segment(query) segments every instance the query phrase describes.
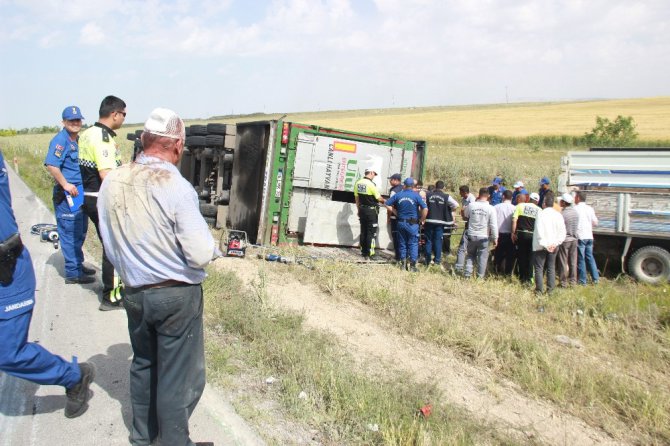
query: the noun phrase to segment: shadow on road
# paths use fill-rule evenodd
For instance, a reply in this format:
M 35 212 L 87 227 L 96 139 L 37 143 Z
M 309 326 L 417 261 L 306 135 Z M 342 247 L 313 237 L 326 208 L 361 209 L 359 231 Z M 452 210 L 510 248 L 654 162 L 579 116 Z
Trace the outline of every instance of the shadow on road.
M 130 344 L 126 343 L 119 343 L 108 347 L 107 354 L 99 354 L 93 356 L 88 360 L 96 365 L 97 373 L 95 384 L 101 388 L 112 398 L 120 402 L 123 420 L 127 428 L 130 429 L 132 420 L 132 411 L 129 393 L 129 371 L 132 354 L 132 350 Z

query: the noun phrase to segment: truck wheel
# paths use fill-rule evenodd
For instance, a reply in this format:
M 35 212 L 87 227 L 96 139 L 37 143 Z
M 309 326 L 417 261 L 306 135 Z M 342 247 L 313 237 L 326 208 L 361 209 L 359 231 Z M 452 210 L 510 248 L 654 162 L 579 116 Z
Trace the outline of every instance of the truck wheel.
M 206 143 L 206 137 L 202 136 L 190 136 L 186 138 L 185 145 L 191 147 L 204 147 Z
M 226 124 L 218 123 L 211 123 L 207 124 L 207 131 L 209 134 L 222 135 L 226 135 Z
M 207 126 L 205 125 L 191 125 L 190 128 L 190 135 L 193 136 L 206 136 L 207 134 Z
M 220 135 L 208 135 L 204 138 L 206 138 L 206 145 L 209 147 L 223 147 L 224 143 L 224 136 Z
M 214 217 L 214 219 L 217 215 L 218 207 L 215 205 L 203 203 L 202 202 L 199 206 L 201 215 L 205 217 Z
M 662 284 L 670 280 L 670 253 L 661 247 L 655 246 L 646 246 L 637 250 L 631 257 L 629 261 L 629 270 L 631 275 L 640 282 L 650 284 Z

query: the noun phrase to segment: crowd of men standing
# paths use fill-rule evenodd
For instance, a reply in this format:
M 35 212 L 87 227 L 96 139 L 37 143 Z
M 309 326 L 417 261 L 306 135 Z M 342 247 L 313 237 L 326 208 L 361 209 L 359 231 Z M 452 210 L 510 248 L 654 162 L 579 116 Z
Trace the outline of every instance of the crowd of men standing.
M 107 96 L 101 103 L 98 121 L 80 134 L 84 117 L 78 106 L 68 106 L 62 111 L 63 128 L 51 141 L 44 164 L 54 180 L 53 202 L 64 261 L 65 284 L 89 284 L 95 282 L 96 270 L 85 265 L 82 247 L 90 218 L 103 244 L 101 311 L 124 309 L 128 319 L 128 332 L 133 351 L 130 373 L 130 398 L 133 414 L 129 440 L 132 445 L 213 445 L 209 442 L 194 443 L 190 440 L 189 419 L 203 392 L 205 385 L 202 282 L 206 275 L 204 267 L 220 254 L 207 224 L 200 213 L 197 193 L 177 168 L 184 151 L 185 125 L 174 111 L 162 108 L 154 109 L 146 120 L 141 138 L 144 148 L 133 163 L 121 164 L 115 130 L 120 128 L 126 118 L 126 103 L 114 96 Z M 65 417 L 80 417 L 87 409 L 97 368 L 92 362 L 67 361 L 27 339 L 35 299 L 36 281 L 31 259 L 22 242 L 12 208 L 6 167 L 0 151 L 0 306 L 5 307 L 0 317 L 0 371 L 40 384 L 63 386 L 66 390 Z
M 587 283 L 587 272 L 594 284 L 599 282 L 599 274 L 593 254 L 593 227 L 597 226 L 598 220 L 592 207 L 586 203 L 586 191 L 577 191 L 556 197 L 548 177 L 540 179 L 538 192 L 529 193 L 521 180 L 517 181 L 511 190 L 504 188 L 502 177 L 496 176 L 489 187 L 481 187 L 475 197 L 466 184 L 459 188 L 460 204 L 444 190 L 444 182 L 440 180 L 425 190 L 412 177 L 402 181 L 400 173 L 389 177 L 391 187 L 388 200 L 384 200 L 375 189 L 374 201 L 359 202 L 366 193 L 365 186 L 355 191 L 361 224 L 374 220 L 374 231 L 366 231 L 366 238 L 360 238 L 363 257 L 375 256 L 366 244 L 373 243 L 377 233 L 376 202 L 384 203 L 388 211 L 396 260 L 405 269 L 417 271 L 416 265 L 419 260 L 419 247 L 423 241 L 423 261 L 426 266 L 434 265 L 442 270 L 443 249 L 450 250 L 443 242 L 445 234 L 449 235 L 455 227 L 454 213 L 460 206 L 460 215 L 464 224 L 462 236 L 456 254 L 454 272 L 467 278 L 475 274 L 480 278 L 485 278 L 489 263 L 489 254 L 493 254 L 493 268 L 495 273 L 502 276 L 516 275 L 522 283 L 533 284 L 537 293 L 550 292 L 555 288 L 557 276 L 561 287 Z M 357 185 L 365 181 L 371 183 L 377 173 L 366 170 L 366 176 Z

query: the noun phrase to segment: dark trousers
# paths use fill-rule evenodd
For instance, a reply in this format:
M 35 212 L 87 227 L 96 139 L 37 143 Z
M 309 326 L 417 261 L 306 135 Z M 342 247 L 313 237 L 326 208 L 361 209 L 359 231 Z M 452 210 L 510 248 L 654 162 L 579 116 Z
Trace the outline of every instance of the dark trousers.
M 399 241 L 398 224 L 397 219 L 390 219 L 391 231 L 391 235 L 392 237 L 395 257 L 396 262 L 401 260 L 399 250 Z
M 115 284 L 114 269 L 108 258 L 103 243 L 102 250 L 102 264 L 103 300 L 110 302 L 119 300 L 120 296 L 112 296 L 112 292 L 119 284 Z M 85 213 L 95 226 L 98 237 L 102 244 L 102 239 L 99 227 L 99 220 L 97 208 L 97 197 L 91 196 L 85 196 L 83 208 Z
M 571 241 L 565 241 L 559 246 L 558 261 L 559 267 L 558 267 L 561 286 L 566 287 L 569 285 L 574 285 L 577 283 L 578 257 L 578 243 L 576 239 Z
M 80 381 L 81 377 L 79 368 L 76 362 L 67 362 L 59 356 L 53 354 L 37 343 L 27 342 L 32 313 L 32 309 L 9 319 L 0 319 L 0 365 L 0 371 L 41 385 L 59 385 L 69 389 Z
M 532 270 L 531 261 L 533 253 L 532 248 L 533 233 L 521 232 L 517 231 L 517 261 L 519 278 L 521 282 L 529 282 L 532 277 Z
M 374 253 L 374 247 L 373 243 L 375 242 L 377 236 L 378 222 L 378 216 L 376 208 L 367 207 L 361 206 L 359 209 L 359 217 L 361 230 L 360 239 L 360 244 L 361 252 L 364 257 L 368 257 Z
M 497 274 L 511 275 L 513 269 L 515 257 L 515 246 L 512 240 L 510 233 L 500 233 L 494 253 L 495 266 L 495 270 Z
M 133 422 L 130 439 L 132 445 L 150 445 L 157 437 L 161 445 L 192 445 L 189 435 L 188 421 L 202 394 L 205 384 L 205 367 L 203 325 L 203 304 L 202 287 L 198 284 L 145 289 L 126 288 L 125 307 L 128 318 L 128 328 L 134 355 L 130 369 L 130 393 L 133 412 Z
M 424 226 L 424 233 L 426 238 L 425 249 L 425 258 L 426 264 L 430 264 L 432 255 L 434 254 L 434 261 L 437 265 L 441 262 L 443 238 L 444 232 L 444 225 L 440 224 L 426 223 Z
M 540 293 L 543 292 L 543 282 L 544 270 L 546 266 L 547 282 L 547 292 L 551 292 L 555 288 L 556 270 L 555 268 L 558 249 L 551 253 L 544 249 L 533 252 L 533 260 L 535 275 L 535 290 Z

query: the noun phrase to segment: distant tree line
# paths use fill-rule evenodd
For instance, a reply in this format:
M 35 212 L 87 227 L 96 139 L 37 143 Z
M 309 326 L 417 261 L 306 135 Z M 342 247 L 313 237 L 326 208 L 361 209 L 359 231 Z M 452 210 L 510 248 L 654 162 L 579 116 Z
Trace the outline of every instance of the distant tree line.
M 62 128 L 59 126 L 40 126 L 42 127 L 37 127 L 18 129 L 0 129 L 0 136 L 9 136 L 29 134 L 51 134 L 59 132 Z M 82 130 L 88 127 L 87 125 L 82 126 Z

